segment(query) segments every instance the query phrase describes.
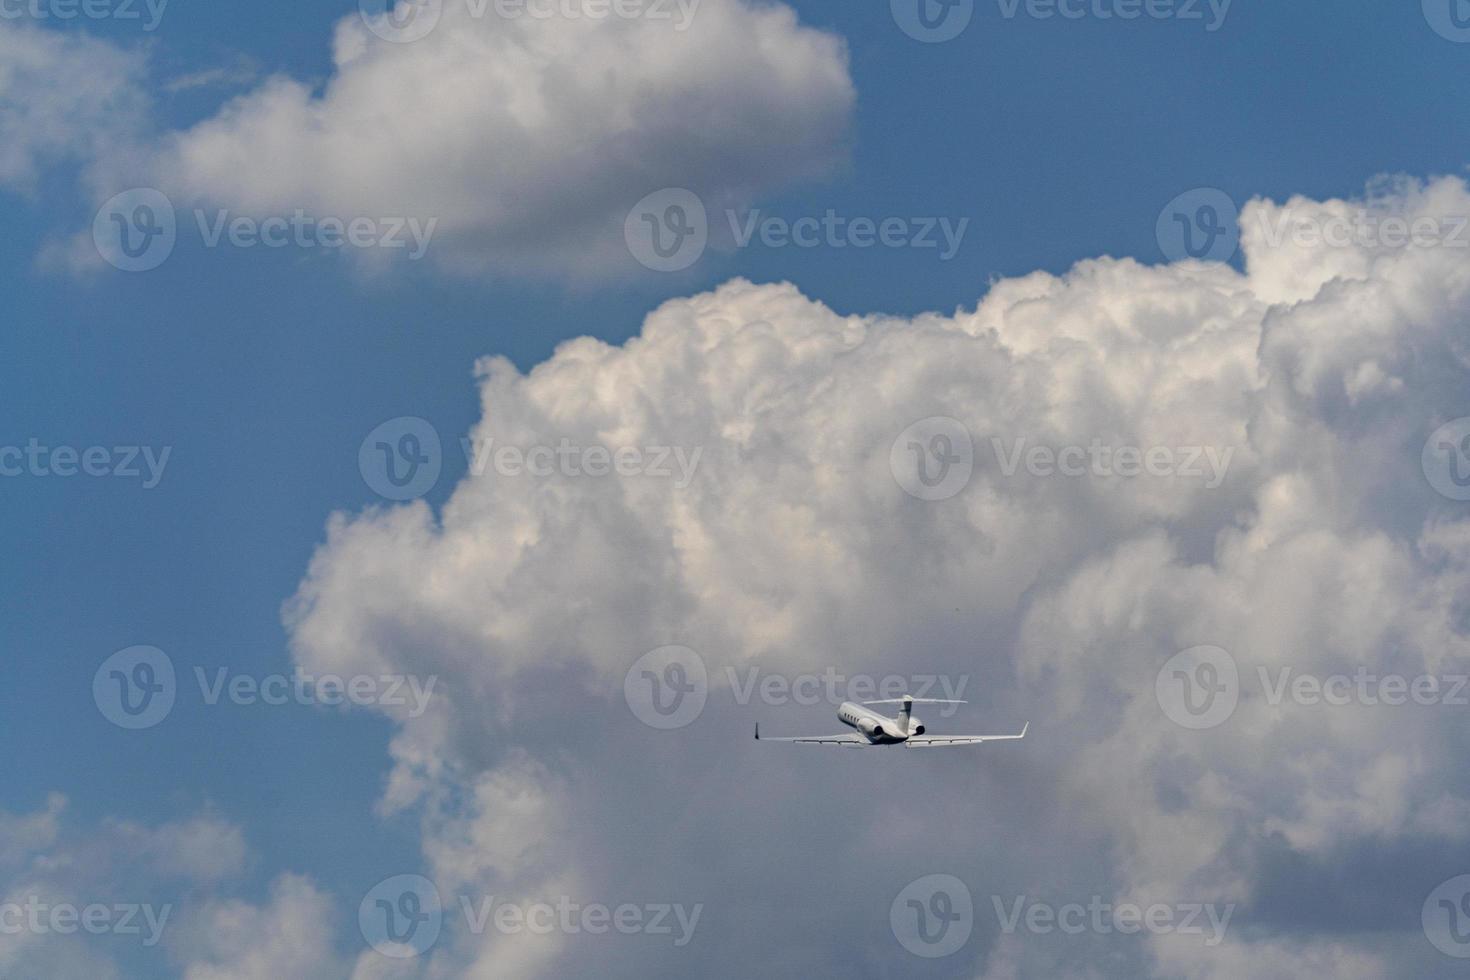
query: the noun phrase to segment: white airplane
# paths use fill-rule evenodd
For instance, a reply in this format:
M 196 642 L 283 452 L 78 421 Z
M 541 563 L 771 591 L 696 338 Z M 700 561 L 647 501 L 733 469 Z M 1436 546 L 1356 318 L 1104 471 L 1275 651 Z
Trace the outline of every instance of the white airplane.
M 758 722 L 755 727 L 756 740 L 862 747 L 901 744 L 911 747 L 929 747 L 978 744 L 991 741 L 1016 740 L 1024 738 L 1029 728 L 1029 721 L 1018 735 L 965 736 L 925 735 L 925 724 L 912 714 L 912 705 L 916 703 L 943 704 L 963 704 L 967 702 L 944 699 L 915 698 L 906 695 L 898 699 L 858 702 L 845 702 L 838 708 L 838 718 L 856 732 L 824 736 L 761 738 Z M 871 705 L 898 704 L 900 708 L 896 718 L 890 718 L 869 709 Z

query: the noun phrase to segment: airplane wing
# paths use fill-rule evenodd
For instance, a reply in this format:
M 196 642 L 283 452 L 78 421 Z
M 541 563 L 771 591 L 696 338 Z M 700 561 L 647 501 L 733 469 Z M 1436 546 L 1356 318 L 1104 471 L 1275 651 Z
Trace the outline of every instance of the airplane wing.
M 845 733 L 826 736 L 814 736 L 763 738 L 759 733 L 758 723 L 755 730 L 755 740 L 778 742 L 788 742 L 844 746 L 849 747 L 869 747 L 873 744 L 866 739 L 854 733 Z
M 970 736 L 949 736 L 943 735 L 927 736 L 912 736 L 902 744 L 910 747 L 937 747 L 955 745 L 964 745 L 979 744 L 992 741 L 1011 740 L 1023 739 L 1029 729 L 1029 721 L 1023 728 L 1021 733 L 1014 735 Z

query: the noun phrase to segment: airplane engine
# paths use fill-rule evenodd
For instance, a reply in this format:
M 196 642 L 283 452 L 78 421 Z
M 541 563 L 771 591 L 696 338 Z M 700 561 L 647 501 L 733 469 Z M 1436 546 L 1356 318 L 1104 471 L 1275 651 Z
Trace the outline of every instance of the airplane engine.
M 880 737 L 885 734 L 881 725 L 868 719 L 864 719 L 859 722 L 859 729 L 866 737 Z
M 924 723 L 916 718 L 911 719 L 910 734 L 913 735 L 923 735 L 926 730 Z

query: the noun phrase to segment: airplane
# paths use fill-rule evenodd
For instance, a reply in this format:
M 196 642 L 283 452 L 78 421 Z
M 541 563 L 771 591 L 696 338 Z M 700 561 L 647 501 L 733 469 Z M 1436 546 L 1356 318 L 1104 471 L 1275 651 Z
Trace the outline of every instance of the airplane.
M 1017 740 L 1024 738 L 1029 728 L 1028 721 L 1018 735 L 963 736 L 927 735 L 925 724 L 912 714 L 912 705 L 917 703 L 936 704 L 963 704 L 968 702 L 945 699 L 916 698 L 906 695 L 898 699 L 858 702 L 845 702 L 838 708 L 838 718 L 856 732 L 824 736 L 761 738 L 758 721 L 755 727 L 755 740 L 861 747 L 901 744 L 913 748 L 979 744 L 990 741 Z M 899 704 L 900 708 L 896 718 L 890 718 L 868 709 L 874 705 Z

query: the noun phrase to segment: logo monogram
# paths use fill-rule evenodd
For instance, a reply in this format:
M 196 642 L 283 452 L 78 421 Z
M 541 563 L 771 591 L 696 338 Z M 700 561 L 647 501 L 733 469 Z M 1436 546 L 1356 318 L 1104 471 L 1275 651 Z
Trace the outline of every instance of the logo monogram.
M 661 675 L 652 670 L 641 670 L 641 676 L 649 682 L 652 708 L 662 716 L 671 716 L 680 708 L 686 696 L 695 692 L 697 686 L 689 682 L 684 664 L 676 661 L 666 665 Z M 672 699 L 666 703 L 662 695 L 665 688 L 672 692 Z
M 670 204 L 664 210 L 661 223 L 655 213 L 645 212 L 641 217 L 650 230 L 651 246 L 658 257 L 668 259 L 677 254 L 689 237 L 695 234 L 695 230 L 684 207 L 677 204 Z M 673 244 L 665 245 L 663 231 L 666 227 L 673 237 Z
M 1234 659 L 1227 651 L 1219 647 L 1206 645 L 1189 648 L 1174 655 L 1157 672 L 1155 686 L 1156 699 L 1161 710 L 1170 720 L 1184 728 L 1199 730 L 1216 727 L 1231 717 L 1238 703 L 1240 690 L 1238 669 Z
M 407 943 L 411 941 L 421 925 L 429 920 L 429 914 L 422 911 L 422 900 L 418 893 L 410 890 L 399 895 L 396 904 L 385 898 L 380 898 L 375 901 L 375 906 L 383 912 L 385 933 L 393 943 Z M 400 915 L 406 927 L 399 928 Z
M 930 488 L 936 488 L 947 479 L 952 467 L 963 460 L 954 450 L 953 440 L 947 435 L 941 433 L 932 436 L 927 449 L 920 443 L 911 441 L 909 447 L 914 454 L 918 476 L 923 485 Z M 940 464 L 937 474 L 930 474 L 929 461 L 931 457 Z
M 921 25 L 930 30 L 940 30 L 961 4 L 962 0 L 917 0 L 918 8 L 916 12 Z M 938 11 L 937 16 L 932 13 L 936 7 Z
M 136 717 L 145 713 L 151 705 L 155 696 L 163 693 L 165 689 L 164 685 L 157 682 L 157 675 L 152 663 L 143 661 L 135 664 L 131 673 L 131 678 L 122 670 L 111 670 L 108 675 L 117 682 L 119 690 L 119 700 L 122 711 L 129 716 Z M 131 698 L 132 691 L 135 686 L 140 695 L 140 700 L 135 704 Z
M 896 24 L 911 38 L 926 43 L 938 43 L 951 40 L 959 36 L 969 25 L 974 13 L 974 0 L 890 0 L 891 14 Z
M 151 728 L 164 720 L 171 711 L 176 698 L 176 679 L 172 661 L 162 650 L 151 646 L 135 646 L 118 651 L 110 656 L 100 665 L 93 678 L 93 693 L 94 701 L 102 715 L 119 727 L 132 730 Z
M 1457 444 L 1444 439 L 1439 442 L 1439 451 L 1448 458 L 1449 477 L 1457 487 L 1470 487 L 1470 470 L 1465 469 L 1465 463 L 1470 457 L 1470 434 L 1468 434 Z
M 1459 898 L 1458 903 L 1446 898 L 1438 900 L 1438 906 L 1447 912 L 1448 931 L 1455 942 L 1462 945 L 1470 945 L 1470 929 L 1463 925 L 1461 921 L 1462 915 L 1465 919 L 1470 920 L 1470 892 Z
M 624 222 L 624 239 L 630 253 L 640 264 L 654 271 L 671 272 L 688 268 L 702 256 L 708 241 L 708 215 L 702 200 L 691 191 L 680 188 L 666 188 L 647 195 L 630 210 Z
M 404 30 L 411 26 L 414 20 L 418 17 L 420 9 L 417 4 L 409 2 L 390 4 L 384 13 L 389 24 L 397 30 Z
M 133 211 L 130 222 L 123 214 L 114 212 L 109 216 L 117 227 L 119 245 L 124 255 L 131 259 L 141 258 L 152 245 L 153 241 L 166 233 L 159 221 L 153 208 L 145 204 L 140 204 Z M 133 232 L 135 228 L 141 238 L 141 244 L 133 244 Z
M 1185 252 L 1190 258 L 1202 259 L 1210 253 L 1221 235 L 1225 233 L 1225 229 L 1220 220 L 1218 211 L 1214 206 L 1206 204 L 1200 206 L 1192 217 L 1185 213 L 1177 212 L 1173 216 L 1175 221 L 1181 225 Z M 1202 245 L 1195 242 L 1195 234 L 1196 228 L 1206 236 Z
M 973 897 L 965 883 L 951 874 L 930 874 L 913 881 L 901 890 L 890 905 L 890 925 L 895 937 L 906 950 L 917 956 L 930 959 L 952 955 L 968 943 L 974 924 Z
M 637 719 L 654 729 L 669 730 L 684 727 L 700 717 L 708 697 L 708 677 L 706 665 L 698 653 L 687 647 L 673 645 L 656 648 L 642 655 L 629 667 L 624 680 L 624 697 L 629 708 Z
M 940 890 L 935 892 L 930 898 L 927 908 L 919 899 L 913 898 L 907 900 L 906 905 L 915 911 L 918 934 L 921 940 L 928 944 L 936 944 L 943 940 L 952 924 L 960 921 L 961 916 L 953 911 L 954 907 L 953 900 L 948 892 Z M 931 914 L 937 926 L 931 934 L 928 921 Z
M 1458 43 L 1470 43 L 1470 0 L 1422 0 L 1422 9 L 1424 17 L 1434 31 L 1447 40 Z
M 898 435 L 890 449 L 890 469 L 896 481 L 904 491 L 921 500 L 938 501 L 953 497 L 966 487 L 973 473 L 974 449 L 970 433 L 962 423 L 952 418 L 937 416 L 916 422 Z
M 101 206 L 94 219 L 92 231 L 94 245 L 99 255 L 113 267 L 126 272 L 149 271 L 161 265 L 173 251 L 177 237 L 177 217 L 171 202 L 164 194 L 154 188 L 135 188 L 116 195 Z
M 1207 661 L 1196 665 L 1192 677 L 1189 671 L 1182 669 L 1176 669 L 1172 672 L 1174 678 L 1180 681 L 1184 709 L 1192 715 L 1201 717 L 1212 708 L 1217 697 L 1227 691 L 1227 685 L 1220 682 L 1220 673 L 1215 664 Z M 1203 701 L 1197 704 L 1194 695 L 1196 687 L 1203 692 Z
M 377 426 L 364 440 L 359 449 L 359 469 L 366 484 L 375 492 L 388 500 L 403 501 L 419 497 L 428 492 L 437 482 L 442 467 L 442 448 L 437 430 L 426 419 L 407 416 L 389 420 Z
M 1197 188 L 1179 195 L 1162 210 L 1156 223 L 1156 237 L 1161 251 L 1170 261 L 1197 260 L 1224 262 L 1233 258 L 1239 244 L 1239 211 L 1234 202 L 1225 192 L 1215 188 Z
M 1470 417 L 1462 417 L 1440 426 L 1425 442 L 1421 459 L 1424 475 L 1431 487 L 1442 496 L 1455 501 L 1470 501 Z
M 365 941 L 382 955 L 393 958 L 404 959 L 421 955 L 436 943 L 442 927 L 443 912 L 438 890 L 432 882 L 419 875 L 397 875 L 379 883 L 366 894 L 359 905 L 358 922 L 360 931 Z
M 416 477 L 421 465 L 427 465 L 431 460 L 422 450 L 422 445 L 417 434 L 410 432 L 400 436 L 396 447 L 385 441 L 377 441 L 376 448 L 384 454 L 384 466 L 386 478 L 394 487 L 401 488 L 408 486 Z M 407 465 L 407 472 L 403 475 L 399 474 L 397 462 L 400 457 Z
M 442 13 L 442 0 L 359 0 L 359 14 L 364 24 L 371 32 L 384 40 L 395 43 L 410 43 L 426 37 L 437 25 Z
M 1470 874 L 1462 874 L 1444 881 L 1425 898 L 1421 912 L 1421 923 L 1424 934 L 1433 946 L 1446 956 L 1461 959 L 1470 958 Z

